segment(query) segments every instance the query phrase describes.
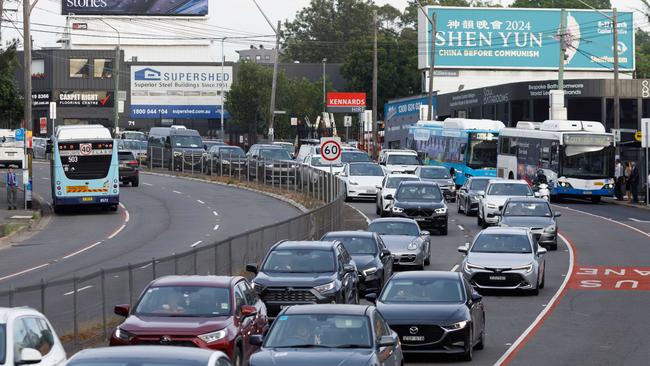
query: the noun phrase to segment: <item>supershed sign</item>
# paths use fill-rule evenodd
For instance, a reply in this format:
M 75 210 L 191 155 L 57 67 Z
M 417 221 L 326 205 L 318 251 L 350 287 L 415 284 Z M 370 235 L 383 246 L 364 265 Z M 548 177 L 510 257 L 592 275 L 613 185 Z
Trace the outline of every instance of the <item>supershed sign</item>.
M 222 68 L 218 66 L 191 66 L 131 65 L 131 118 L 136 119 L 165 118 L 220 118 L 222 100 L 221 91 L 226 92 L 230 90 L 232 80 L 233 70 L 231 66 Z

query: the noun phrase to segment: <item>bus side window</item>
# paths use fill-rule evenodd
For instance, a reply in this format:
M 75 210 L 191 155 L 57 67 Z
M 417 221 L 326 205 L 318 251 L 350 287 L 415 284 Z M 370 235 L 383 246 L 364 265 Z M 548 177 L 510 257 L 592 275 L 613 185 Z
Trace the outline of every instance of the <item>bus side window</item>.
M 508 154 L 513 155 L 518 155 L 518 141 L 513 138 L 511 138 L 509 142 L 509 147 L 508 145 L 509 151 L 508 149 Z
M 459 157 L 458 162 L 465 162 L 466 150 L 468 145 L 466 143 L 462 143 L 460 146 L 459 152 L 460 156 Z

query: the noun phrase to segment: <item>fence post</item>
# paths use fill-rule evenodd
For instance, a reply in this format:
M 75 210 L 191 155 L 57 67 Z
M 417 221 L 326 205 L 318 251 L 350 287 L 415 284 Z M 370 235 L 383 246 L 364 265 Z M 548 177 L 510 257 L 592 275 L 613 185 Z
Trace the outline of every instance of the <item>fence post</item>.
M 174 274 L 177 275 L 178 275 L 178 265 L 177 254 L 175 253 L 173 253 L 174 265 Z
M 133 305 L 133 275 L 132 266 L 130 262 L 128 265 L 128 282 L 129 300 L 129 304 L 132 305 Z
M 191 155 L 191 173 L 193 177 L 194 175 L 194 162 L 195 164 L 194 157 L 194 152 L 192 152 Z
M 194 275 L 197 275 L 198 273 L 198 267 L 197 260 L 198 262 L 197 255 L 198 251 L 199 250 L 195 249 L 193 251 L 193 259 Z
M 228 243 L 228 259 L 229 257 L 228 266 L 228 275 L 232 275 L 233 268 L 232 261 L 232 241 L 231 239 Z
M 45 314 L 45 284 L 44 279 L 41 279 L 40 287 L 40 291 L 41 313 Z
M 218 245 L 216 242 L 214 245 L 214 274 L 217 275 L 218 275 Z
M 153 279 L 155 279 L 157 278 L 156 269 L 156 259 L 154 258 L 152 258 L 152 275 Z
M 77 300 L 77 290 L 78 286 L 76 273 L 73 277 L 73 343 L 76 350 L 78 347 L 78 312 L 77 305 L 78 307 Z
M 101 268 L 100 277 L 101 283 L 100 287 L 101 291 L 102 315 L 102 331 L 103 341 L 107 340 L 108 336 L 107 327 L 106 304 L 106 300 L 105 277 L 105 270 Z

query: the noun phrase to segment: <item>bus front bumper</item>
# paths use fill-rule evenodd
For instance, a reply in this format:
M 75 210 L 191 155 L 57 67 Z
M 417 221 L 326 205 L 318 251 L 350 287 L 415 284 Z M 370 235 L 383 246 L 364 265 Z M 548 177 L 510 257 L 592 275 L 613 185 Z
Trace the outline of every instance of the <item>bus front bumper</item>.
M 567 187 L 555 186 L 552 192 L 556 195 L 582 197 L 598 196 L 605 197 L 612 197 L 614 194 L 614 189 L 604 188 L 600 189 L 588 190 L 578 189 L 571 187 Z
M 68 197 L 57 197 L 54 199 L 54 203 L 56 206 L 77 205 L 115 205 L 119 204 L 119 195 L 113 195 L 111 196 L 90 196 Z

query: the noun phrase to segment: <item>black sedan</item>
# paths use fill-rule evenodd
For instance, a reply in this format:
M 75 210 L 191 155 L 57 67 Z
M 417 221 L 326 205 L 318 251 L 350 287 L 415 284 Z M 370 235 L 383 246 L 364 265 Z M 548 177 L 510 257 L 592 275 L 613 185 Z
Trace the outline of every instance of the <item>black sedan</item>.
M 265 338 L 259 335 L 251 336 L 250 344 L 261 346 L 260 351 L 252 355 L 249 361 L 249 366 L 331 366 L 335 365 L 344 366 L 399 366 L 403 365 L 402 349 L 397 335 L 388 325 L 374 306 L 362 305 L 310 305 L 292 306 L 283 310 L 273 324 Z
M 138 346 L 118 347 L 89 349 L 83 350 L 76 354 L 68 361 L 67 366 L 88 366 L 111 365 L 148 366 L 154 365 L 177 366 L 228 366 L 232 365 L 230 361 L 225 354 L 219 351 L 212 351 L 201 349 L 185 347 L 167 346 L 148 346 Z
M 557 250 L 557 226 L 556 217 L 562 216 L 559 212 L 554 213 L 551 209 L 550 204 L 545 199 L 537 198 L 514 197 L 507 200 L 501 213 L 500 227 L 518 227 L 529 228 L 533 235 L 540 245 L 552 250 Z
M 387 196 L 387 199 L 393 199 L 393 205 L 391 209 L 391 215 L 395 217 L 401 217 L 414 219 L 422 229 L 431 229 L 436 230 L 442 235 L 447 235 L 448 231 L 448 209 L 441 191 L 438 184 L 429 182 L 415 181 L 409 182 L 401 182 L 394 197 Z
M 138 167 L 139 165 L 134 155 L 131 151 L 118 151 L 119 165 L 119 170 L 120 182 L 126 184 L 130 183 L 134 187 L 138 187 L 139 183 L 139 171 Z
M 375 294 L 365 295 L 368 300 L 376 303 L 377 308 L 393 330 L 397 332 L 400 338 L 404 353 L 427 353 L 458 354 L 468 361 L 472 359 L 474 349 L 483 349 L 485 342 L 485 313 L 481 296 L 473 290 L 461 274 L 456 272 L 425 271 L 421 272 L 406 272 L 398 273 L 390 279 L 378 299 Z
M 340 241 L 345 247 L 355 262 L 359 273 L 359 288 L 361 294 L 374 293 L 379 293 L 383 287 L 384 283 L 389 279 L 393 272 L 393 264 L 394 260 L 390 252 L 379 235 L 373 232 L 355 231 L 343 231 L 339 232 L 331 232 L 324 235 L 321 241 Z

